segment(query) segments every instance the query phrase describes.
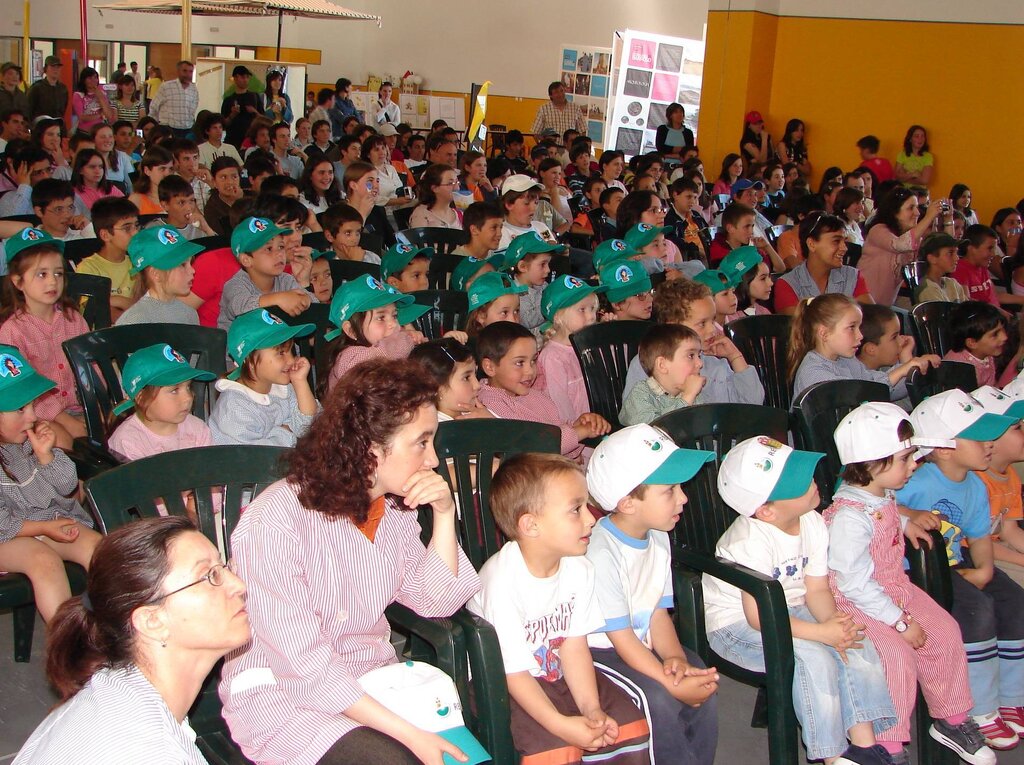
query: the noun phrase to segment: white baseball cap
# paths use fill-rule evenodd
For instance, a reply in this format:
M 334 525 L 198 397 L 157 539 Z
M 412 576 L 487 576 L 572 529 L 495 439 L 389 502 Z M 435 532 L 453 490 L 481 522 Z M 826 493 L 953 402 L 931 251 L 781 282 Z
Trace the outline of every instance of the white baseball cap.
M 440 669 L 422 662 L 405 661 L 380 667 L 361 676 L 358 681 L 366 693 L 394 713 L 421 730 L 437 734 L 460 749 L 468 756 L 467 765 L 488 761 L 492 758 L 465 725 L 461 712 L 462 706 L 452 679 Z
M 953 389 L 926 398 L 912 412 L 910 418 L 918 437 L 946 440 L 945 448 L 954 448 L 956 438 L 979 441 L 993 441 L 999 438 L 1006 430 L 1017 422 L 1014 418 L 987 411 L 979 400 L 961 390 Z
M 399 134 L 395 126 L 390 123 L 385 123 L 378 131 L 379 135 L 386 137 L 395 136 Z
M 817 464 L 825 455 L 821 453 L 796 450 L 768 436 L 755 436 L 739 443 L 727 453 L 720 467 L 717 484 L 720 495 L 727 504 L 742 515 L 753 516 L 757 509 L 769 502 L 797 498 L 806 493 L 812 482 Z
M 850 412 L 840 423 L 834 431 L 834 439 L 841 462 L 845 465 L 885 459 L 907 448 L 945 446 L 946 442 L 941 439 L 926 439 L 915 437 L 902 441 L 898 435 L 900 422 L 910 420 L 909 414 L 897 405 L 887 402 L 866 402 Z
M 586 471 L 588 489 L 594 500 L 606 511 L 614 511 L 619 501 L 641 484 L 678 484 L 689 480 L 707 463 L 714 459 L 714 452 L 680 448 L 662 431 L 648 424 L 639 424 L 622 429 L 604 439 L 595 449 Z
M 1003 388 L 1003 392 L 1018 398 L 1024 398 L 1024 370 L 1018 376 Z
M 1024 419 L 1024 401 L 1017 395 L 1000 390 L 993 386 L 982 386 L 973 391 L 972 395 L 985 407 L 986 411 L 1011 417 L 1017 420 Z
M 536 179 L 530 176 L 523 174 L 514 174 L 503 181 L 501 188 L 502 194 L 513 192 L 525 192 L 532 189 L 543 190 L 543 185 Z

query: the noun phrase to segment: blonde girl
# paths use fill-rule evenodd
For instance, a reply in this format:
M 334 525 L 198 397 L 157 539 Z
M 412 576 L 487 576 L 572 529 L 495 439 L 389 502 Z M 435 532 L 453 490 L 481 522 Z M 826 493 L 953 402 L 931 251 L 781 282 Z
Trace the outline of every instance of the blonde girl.
M 167 323 L 199 325 L 198 312 L 183 300 L 190 295 L 195 272 L 191 260 L 204 249 L 199 245 L 191 243 L 175 228 L 161 226 L 143 230 L 134 236 L 128 246 L 128 255 L 132 264 L 130 274 L 142 276 L 135 281 L 135 301 L 117 320 L 116 325 L 148 323 Z

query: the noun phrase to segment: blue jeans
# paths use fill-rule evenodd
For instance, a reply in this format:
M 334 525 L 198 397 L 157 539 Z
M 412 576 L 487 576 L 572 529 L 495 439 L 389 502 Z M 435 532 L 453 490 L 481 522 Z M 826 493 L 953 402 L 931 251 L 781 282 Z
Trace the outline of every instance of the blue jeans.
M 809 760 L 840 756 L 847 748 L 847 731 L 858 723 L 871 722 L 876 735 L 896 724 L 896 714 L 891 701 L 882 665 L 873 645 L 865 638 L 863 648 L 847 651 L 848 663 L 844 663 L 838 653 L 832 647 L 817 642 L 794 638 L 795 667 L 793 688 L 794 706 Z M 761 635 L 745 619 L 708 634 L 709 644 L 722 657 L 749 670 L 763 672 L 765 668 Z M 790 608 L 791 616 L 806 621 L 816 621 L 805 606 Z

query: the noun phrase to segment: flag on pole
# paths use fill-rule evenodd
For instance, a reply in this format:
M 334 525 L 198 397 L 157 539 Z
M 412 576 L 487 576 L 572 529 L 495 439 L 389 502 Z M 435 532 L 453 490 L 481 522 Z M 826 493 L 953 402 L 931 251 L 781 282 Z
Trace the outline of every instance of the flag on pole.
M 470 126 L 467 136 L 468 150 L 483 152 L 484 150 L 487 129 L 484 121 L 486 114 L 487 99 L 490 81 L 486 81 L 481 85 L 473 84 L 471 99 L 471 115 Z

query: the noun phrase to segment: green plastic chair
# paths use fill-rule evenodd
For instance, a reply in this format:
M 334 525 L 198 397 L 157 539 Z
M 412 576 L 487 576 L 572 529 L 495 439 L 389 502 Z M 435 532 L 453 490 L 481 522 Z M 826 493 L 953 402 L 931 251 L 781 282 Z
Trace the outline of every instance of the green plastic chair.
M 66 295 L 79 306 L 84 298 L 85 303 L 82 309 L 83 318 L 92 330 L 99 330 L 111 327 L 112 321 L 110 306 L 111 282 L 110 278 L 89 274 L 70 272 L 66 274 Z
M 162 502 L 170 515 L 185 515 L 183 492 L 191 491 L 194 496 L 200 531 L 230 559 L 230 538 L 244 505 L 285 473 L 282 459 L 290 450 L 265 446 L 215 446 L 171 452 L 125 464 L 86 482 L 86 496 L 105 533 L 138 519 L 157 516 L 157 502 Z M 462 693 L 468 689 L 466 649 L 460 627 L 450 620 L 421 618 L 400 604 L 395 604 L 386 612 L 394 630 L 410 639 L 409 658 L 428 660 L 460 680 Z M 204 683 L 202 690 L 190 712 L 190 722 L 199 737 L 198 745 L 212 762 L 239 764 L 247 762 L 232 742 L 221 714 L 221 705 L 217 691 L 221 668 L 219 664 Z M 221 491 L 223 510 L 219 516 L 214 513 L 213 490 Z
M 469 242 L 469 233 L 460 229 L 448 229 L 436 227 L 421 227 L 401 230 L 397 232 L 396 237 L 397 241 L 419 247 L 432 247 L 437 255 L 449 255 L 456 248 Z
M 625 382 L 630 363 L 637 354 L 640 342 L 653 324 L 645 321 L 623 320 L 598 323 L 571 334 L 570 340 L 581 366 L 591 410 L 603 416 L 616 430 L 622 427 L 618 415 L 623 403 Z
M 765 405 L 789 411 L 792 396 L 792 387 L 786 373 L 787 365 L 786 359 L 790 333 L 791 317 L 781 314 L 744 317 L 728 323 L 724 328 L 727 335 L 733 342 L 749 364 L 757 369 L 765 390 Z
M 696 476 L 682 486 L 689 500 L 679 521 L 671 534 L 677 629 L 684 644 L 731 679 L 759 688 L 750 725 L 769 728 L 769 762 L 773 765 L 795 765 L 799 757 L 797 723 L 792 701 L 794 658 L 788 610 L 782 586 L 771 577 L 714 556 L 718 540 L 738 516 L 724 503 L 717 490 L 718 464 L 736 442 L 764 434 L 784 443 L 788 440 L 789 413 L 777 408 L 740 404 L 711 404 L 682 408 L 651 423 L 665 431 L 679 447 L 714 451 L 717 460 L 704 466 Z M 717 655 L 709 645 L 706 632 L 702 582 L 702 574 L 710 574 L 753 596 L 757 604 L 764 646 L 766 673 L 752 672 Z
M 451 252 L 443 253 L 439 252 L 431 259 L 427 274 L 428 282 L 428 288 L 432 290 L 446 290 L 451 289 L 451 281 L 452 273 L 459 264 L 463 262 L 464 256 L 451 254 Z
M 153 323 L 112 327 L 88 333 L 63 342 L 63 347 L 74 374 L 79 395 L 85 412 L 88 446 L 102 450 L 106 448 L 109 425 L 113 417 L 113 408 L 125 398 L 120 377 L 121 371 L 130 354 L 142 348 L 159 343 L 168 343 L 194 365 L 220 375 L 226 372 L 226 332 L 218 329 L 191 325 Z M 217 396 L 213 384 L 193 382 L 195 397 L 192 413 L 205 420 Z
M 950 349 L 949 325 L 951 313 L 957 304 L 941 301 L 927 301 L 914 306 L 911 313 L 913 320 L 913 332 L 918 354 L 935 354 L 943 357 Z
M 381 275 L 379 264 L 354 261 L 342 260 L 332 257 L 328 262 L 332 278 L 333 286 L 336 291 L 342 283 L 367 275 L 379 280 Z
M 558 454 L 560 450 L 560 433 L 554 426 L 514 420 L 481 419 L 439 423 L 434 443 L 440 463 L 436 471 L 448 482 L 458 503 L 458 531 L 461 547 L 478 570 L 488 558 L 499 550 L 505 539 L 494 522 L 489 505 L 490 486 L 495 462 L 515 454 L 530 452 Z M 475 709 L 463 709 L 468 724 L 491 755 L 495 765 L 517 765 L 519 760 L 511 738 L 509 696 L 497 637 L 490 623 L 462 608 L 452 619 L 462 629 L 473 677 Z M 429 511 L 419 513 L 425 539 L 429 538 L 432 516 Z
M 318 391 L 317 385 L 321 378 L 323 358 L 322 348 L 328 344 L 323 335 L 333 327 L 329 320 L 329 304 L 321 303 L 311 303 L 306 310 L 293 317 L 276 307 L 269 309 L 271 313 L 288 325 L 314 324 L 316 328 L 312 335 L 293 339 L 300 354 L 310 362 L 309 382 L 313 391 Z
M 462 329 L 469 313 L 467 292 L 457 290 L 423 290 L 411 293 L 417 304 L 430 306 L 431 310 L 415 321 L 413 325 L 430 340 L 439 339 L 448 331 Z
M 977 372 L 972 365 L 964 362 L 950 361 L 942 361 L 938 367 L 930 368 L 925 374 L 914 368 L 906 378 L 906 385 L 911 404 L 915 407 L 927 397 L 953 389 L 958 389 L 970 394 L 978 385 Z
M 28 577 L 22 574 L 12 573 L 0 576 L 0 611 L 11 610 L 13 620 L 14 662 L 25 663 L 30 661 L 36 618 L 36 609 L 32 585 Z M 65 569 L 73 594 L 80 594 L 85 589 L 86 571 L 76 563 L 65 562 Z

